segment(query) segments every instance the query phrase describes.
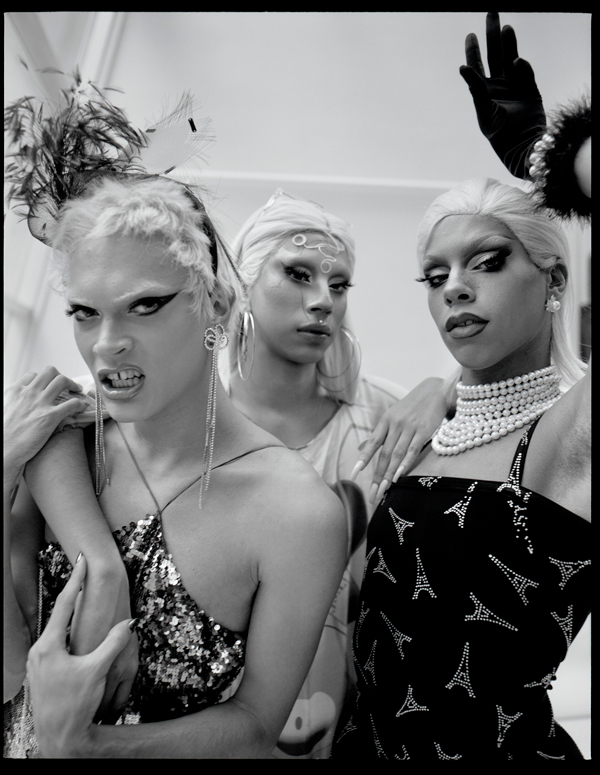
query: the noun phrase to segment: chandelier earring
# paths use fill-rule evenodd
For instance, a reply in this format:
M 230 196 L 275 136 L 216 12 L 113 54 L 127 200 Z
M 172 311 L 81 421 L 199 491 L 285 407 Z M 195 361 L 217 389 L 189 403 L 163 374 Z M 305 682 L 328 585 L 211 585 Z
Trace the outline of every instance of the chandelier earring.
M 353 382 L 358 378 L 360 371 L 362 355 L 359 342 L 350 330 L 343 326 L 341 326 L 338 335 L 345 344 L 340 347 L 340 353 L 341 367 L 339 373 L 335 374 L 326 374 L 321 367 L 322 361 L 317 364 L 317 379 L 320 385 L 329 392 L 337 393 L 341 393 L 348 389 Z M 336 383 L 336 380 L 343 380 L 343 384 Z M 327 360 L 327 355 L 322 360 Z M 335 345 L 329 350 L 333 350 Z
M 561 302 L 556 298 L 553 293 L 547 301 L 546 300 L 545 309 L 550 312 L 554 313 L 561 309 Z
M 214 328 L 210 327 L 206 329 L 204 336 L 204 345 L 206 349 L 212 352 L 212 359 L 208 395 L 206 421 L 205 441 L 198 507 L 202 509 L 202 495 L 208 488 L 211 473 L 216 425 L 216 407 L 217 389 L 219 381 L 218 370 L 218 359 L 220 350 L 226 348 L 228 341 L 228 337 L 222 325 L 216 324 Z
M 99 497 L 105 484 L 109 485 L 109 479 L 107 475 L 104 436 L 104 426 L 103 419 L 104 409 L 101 395 L 98 388 L 95 393 L 95 489 L 96 497 Z
M 244 381 L 249 380 L 253 365 L 255 349 L 255 328 L 253 316 L 251 310 L 246 310 L 243 315 L 237 343 L 237 367 L 240 378 Z

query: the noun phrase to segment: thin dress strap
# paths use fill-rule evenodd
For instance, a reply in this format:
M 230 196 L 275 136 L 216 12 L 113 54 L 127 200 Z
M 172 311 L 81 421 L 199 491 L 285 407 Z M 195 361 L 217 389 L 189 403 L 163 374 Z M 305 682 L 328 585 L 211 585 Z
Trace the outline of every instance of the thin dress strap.
M 507 481 L 519 488 L 521 485 L 527 452 L 530 439 L 537 424 L 543 415 L 539 415 L 529 426 L 521 438 L 514 457 L 508 479 Z
M 191 487 L 202 478 L 202 473 L 197 477 L 174 496 L 161 508 L 148 483 L 119 424 L 120 423 L 116 423 L 118 429 L 123 440 L 125 446 L 148 492 L 154 501 L 158 515 L 162 515 L 165 509 Z M 250 454 L 267 448 L 283 446 L 284 445 L 269 444 L 258 448 L 254 448 L 212 467 L 212 470 L 224 466 Z

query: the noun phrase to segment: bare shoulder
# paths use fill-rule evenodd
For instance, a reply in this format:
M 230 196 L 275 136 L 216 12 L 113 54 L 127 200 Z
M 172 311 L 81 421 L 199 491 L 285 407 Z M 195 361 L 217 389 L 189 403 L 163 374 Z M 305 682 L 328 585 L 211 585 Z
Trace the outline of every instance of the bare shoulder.
M 343 507 L 338 497 L 309 463 L 296 452 L 285 447 L 278 447 L 258 452 L 265 464 L 261 475 L 257 479 L 257 484 L 263 494 L 265 506 L 278 512 L 284 503 L 286 514 L 290 520 L 299 519 L 303 522 L 330 520 L 345 520 Z
M 532 438 L 523 481 L 526 486 L 585 518 L 591 520 L 591 402 L 590 375 L 587 374 L 544 414 Z
M 256 541 L 262 556 L 278 553 L 283 557 L 294 551 L 319 552 L 327 546 L 327 551 L 336 551 L 339 546 L 345 554 L 346 548 L 346 516 L 340 499 L 325 483 L 312 466 L 297 453 L 285 447 L 276 446 L 260 450 L 245 458 L 243 467 L 238 465 L 235 478 L 235 486 L 239 486 L 252 529 L 251 541 Z
M 541 454 L 548 460 L 555 458 L 562 467 L 567 466 L 576 474 L 581 471 L 582 462 L 591 459 L 591 375 L 589 371 L 585 376 L 569 389 L 542 417 L 532 443 L 532 454 Z

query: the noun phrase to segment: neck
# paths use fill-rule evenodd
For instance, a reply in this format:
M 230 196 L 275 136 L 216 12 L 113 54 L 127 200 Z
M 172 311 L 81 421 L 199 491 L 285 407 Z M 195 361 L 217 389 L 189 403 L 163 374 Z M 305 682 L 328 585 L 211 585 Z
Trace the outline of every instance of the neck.
M 203 379 L 192 396 L 173 405 L 159 415 L 147 420 L 128 423 L 120 423 L 120 427 L 137 455 L 149 461 L 153 460 L 175 465 L 181 462 L 201 461 L 204 453 L 208 391 L 208 380 Z M 217 388 L 217 427 L 214 450 L 214 463 L 220 462 L 220 458 L 227 454 L 227 448 L 236 434 L 236 420 L 239 416 L 219 380 Z
M 540 348 L 533 350 L 529 350 L 516 357 L 513 356 L 488 368 L 482 369 L 476 369 L 462 368 L 461 382 L 466 385 L 487 384 L 523 375 L 533 371 L 545 368 L 550 365 L 550 352 L 549 348 Z
M 243 407 L 256 406 L 284 412 L 297 412 L 324 399 L 318 389 L 316 363 L 300 364 L 290 362 L 264 352 L 260 354 L 256 352 L 252 371 L 247 381 L 241 380 L 234 363 L 231 370 L 230 394 L 237 406 Z

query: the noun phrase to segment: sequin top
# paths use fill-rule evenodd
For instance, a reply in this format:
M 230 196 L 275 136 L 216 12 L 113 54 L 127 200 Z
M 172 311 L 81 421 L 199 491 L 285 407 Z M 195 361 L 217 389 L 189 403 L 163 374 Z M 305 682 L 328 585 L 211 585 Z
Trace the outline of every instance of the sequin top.
M 132 615 L 141 618 L 136 630 L 139 643 L 139 668 L 126 709 L 121 719 L 122 723 L 144 723 L 171 719 L 199 711 L 222 700 L 240 672 L 244 662 L 245 640 L 241 635 L 227 630 L 197 606 L 181 583 L 181 579 L 164 542 L 160 518 L 148 514 L 146 518 L 113 532 L 127 570 L 131 594 Z M 47 621 L 54 601 L 70 576 L 72 566 L 57 543 L 48 545 L 39 555 L 43 584 L 42 589 L 43 621 Z
M 591 609 L 591 523 L 520 484 L 531 427 L 522 439 L 506 482 L 478 481 L 440 476 L 402 476 L 377 508 L 369 527 L 366 566 L 353 642 L 359 694 L 356 702 L 339 724 L 332 758 L 426 761 L 459 760 L 466 762 L 571 760 L 583 758 L 573 741 L 554 719 L 548 693 L 560 663 Z

